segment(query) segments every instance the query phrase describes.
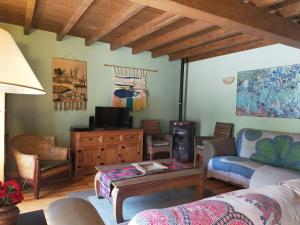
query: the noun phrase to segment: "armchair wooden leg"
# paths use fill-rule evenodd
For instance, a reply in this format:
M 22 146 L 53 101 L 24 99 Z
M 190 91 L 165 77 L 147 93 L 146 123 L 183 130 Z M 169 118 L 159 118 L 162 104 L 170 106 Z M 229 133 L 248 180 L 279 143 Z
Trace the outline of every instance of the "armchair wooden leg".
M 40 186 L 39 182 L 35 181 L 34 180 L 33 187 L 34 197 L 35 199 L 39 199 L 39 194 Z
M 72 174 L 73 176 L 72 171 L 72 166 L 70 166 L 69 171 L 69 175 L 68 179 L 69 177 L 69 182 L 72 183 Z
M 35 199 L 38 199 L 39 198 L 40 182 L 41 181 L 40 168 L 39 156 L 35 156 L 35 165 L 34 170 L 33 187 L 34 195 Z

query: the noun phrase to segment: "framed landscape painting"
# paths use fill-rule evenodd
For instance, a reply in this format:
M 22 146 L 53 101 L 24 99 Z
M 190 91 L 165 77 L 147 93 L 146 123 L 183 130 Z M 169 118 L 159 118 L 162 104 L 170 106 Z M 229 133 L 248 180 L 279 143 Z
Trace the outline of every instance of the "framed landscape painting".
M 300 118 L 300 64 L 296 64 L 294 65 L 284 66 L 239 72 L 237 79 L 237 81 L 236 115 L 241 116 L 273 117 L 284 118 L 292 118 L 296 119 Z

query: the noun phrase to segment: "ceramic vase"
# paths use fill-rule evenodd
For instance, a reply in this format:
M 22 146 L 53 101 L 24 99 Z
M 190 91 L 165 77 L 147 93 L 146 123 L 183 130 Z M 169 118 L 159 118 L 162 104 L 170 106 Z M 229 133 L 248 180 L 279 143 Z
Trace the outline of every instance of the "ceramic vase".
M 20 212 L 18 207 L 13 205 L 9 205 L 11 206 L 6 206 L 0 207 L 0 225 L 16 225 L 18 216 Z

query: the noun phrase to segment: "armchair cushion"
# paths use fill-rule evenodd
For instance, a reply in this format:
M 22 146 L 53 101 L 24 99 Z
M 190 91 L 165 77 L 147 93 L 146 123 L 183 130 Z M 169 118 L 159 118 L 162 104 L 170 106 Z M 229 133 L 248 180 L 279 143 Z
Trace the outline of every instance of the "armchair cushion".
M 255 170 L 262 165 L 262 163 L 256 162 L 249 159 L 235 156 L 223 156 L 219 157 L 215 157 L 210 160 L 208 164 L 208 168 L 207 177 L 213 177 L 229 182 L 227 181 L 240 185 L 244 187 L 248 187 L 250 182 L 250 179 Z
M 51 169 L 65 165 L 68 165 L 69 163 L 69 161 L 65 160 L 41 160 L 40 163 L 40 169 L 42 172 L 47 170 Z
M 153 142 L 153 146 L 156 147 L 164 146 L 168 146 L 170 143 L 166 141 L 160 140 L 154 140 Z

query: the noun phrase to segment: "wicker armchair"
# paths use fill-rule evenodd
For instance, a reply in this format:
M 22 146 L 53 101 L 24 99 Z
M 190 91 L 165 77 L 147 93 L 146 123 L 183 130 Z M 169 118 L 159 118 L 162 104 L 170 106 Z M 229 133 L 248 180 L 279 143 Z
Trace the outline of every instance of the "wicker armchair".
M 160 125 L 160 124 L 159 120 L 142 120 L 141 123 L 142 128 L 144 132 L 145 137 L 144 144 L 144 148 L 146 151 L 146 153 L 150 155 L 150 160 L 152 160 L 154 155 L 157 153 L 164 152 L 169 152 L 170 157 L 172 160 L 173 137 L 172 135 L 166 134 L 161 134 Z
M 230 138 L 232 134 L 233 129 L 233 125 L 232 123 L 228 123 L 216 122 L 214 131 L 213 136 L 195 136 L 194 139 L 194 147 L 202 149 L 203 148 L 203 144 L 202 141 L 206 139 L 226 138 Z
M 21 135 L 14 137 L 11 141 L 11 148 L 16 161 L 18 171 L 20 178 L 24 180 L 24 184 L 27 183 L 32 184 L 34 192 L 34 196 L 37 200 L 39 197 L 39 191 L 40 183 L 46 179 L 58 175 L 65 173 L 69 175 L 70 182 L 72 177 L 72 170 L 70 158 L 70 152 L 68 148 L 56 147 L 55 144 L 54 137 L 42 137 L 34 135 Z

